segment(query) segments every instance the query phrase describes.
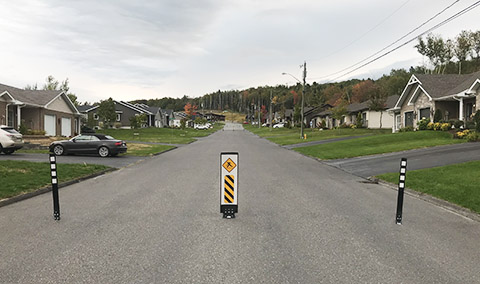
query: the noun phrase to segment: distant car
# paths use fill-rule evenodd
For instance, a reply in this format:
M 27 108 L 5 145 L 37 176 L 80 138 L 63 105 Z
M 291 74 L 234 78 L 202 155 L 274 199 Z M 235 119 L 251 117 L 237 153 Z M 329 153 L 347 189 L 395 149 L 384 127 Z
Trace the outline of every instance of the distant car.
M 273 124 L 273 128 L 283 128 L 285 124 L 286 123 L 278 123 L 274 125 Z
M 2 152 L 7 155 L 11 154 L 15 151 L 22 148 L 24 145 L 24 143 L 22 135 L 13 128 L 8 126 L 3 125 L 1 126 L 0 127 L 0 152 Z
M 100 157 L 115 156 L 119 154 L 127 152 L 127 146 L 125 141 L 115 139 L 112 137 L 107 135 L 95 133 L 84 133 L 68 140 L 56 141 L 50 144 L 49 149 L 51 152 L 58 156 L 66 154 L 98 154 Z
M 194 129 L 203 130 L 205 130 L 209 128 L 209 126 L 205 124 L 195 124 L 194 127 Z

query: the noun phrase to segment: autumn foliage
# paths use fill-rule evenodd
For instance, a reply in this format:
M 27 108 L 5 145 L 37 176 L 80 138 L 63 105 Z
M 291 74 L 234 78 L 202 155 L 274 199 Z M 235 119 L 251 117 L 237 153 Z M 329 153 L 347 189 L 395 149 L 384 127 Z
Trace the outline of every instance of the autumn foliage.
M 188 103 L 184 106 L 184 110 L 187 115 L 190 116 L 196 115 L 196 111 L 198 107 L 195 105 L 190 104 L 192 103 Z

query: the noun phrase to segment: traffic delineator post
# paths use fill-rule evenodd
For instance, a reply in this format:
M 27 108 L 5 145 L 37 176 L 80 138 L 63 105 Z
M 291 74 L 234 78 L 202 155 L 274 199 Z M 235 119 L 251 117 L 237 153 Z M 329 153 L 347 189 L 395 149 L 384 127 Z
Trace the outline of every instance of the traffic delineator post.
M 50 166 L 51 180 L 52 186 L 53 206 L 54 212 L 53 214 L 54 220 L 60 220 L 60 207 L 59 202 L 58 183 L 57 166 L 56 161 L 56 157 L 53 153 L 49 155 Z
M 398 191 L 397 201 L 396 220 L 396 224 L 401 225 L 402 223 L 403 205 L 406 176 L 407 161 L 406 157 L 401 159 L 400 170 L 399 180 Z
M 238 173 L 239 163 L 238 156 L 239 158 L 238 152 L 222 152 L 220 156 L 220 212 L 223 213 L 223 218 L 235 218 L 235 213 L 238 213 Z

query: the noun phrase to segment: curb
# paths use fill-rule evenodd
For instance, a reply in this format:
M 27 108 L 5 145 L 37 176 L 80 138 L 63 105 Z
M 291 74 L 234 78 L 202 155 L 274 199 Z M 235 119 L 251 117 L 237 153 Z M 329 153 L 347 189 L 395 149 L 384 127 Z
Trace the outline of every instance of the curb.
M 480 214 L 479 214 L 468 209 L 442 199 L 423 193 L 407 188 L 405 188 L 404 193 L 411 196 L 427 202 L 435 205 L 453 213 L 472 220 L 475 221 L 480 222 Z M 371 177 L 366 180 L 370 180 L 393 190 L 397 192 L 398 185 L 394 184 L 381 180 Z
M 0 207 L 3 207 L 14 203 L 34 197 L 52 191 L 52 186 L 50 185 L 51 186 L 46 186 L 31 192 L 19 195 L 9 198 L 1 200 L 0 201 Z M 105 170 L 86 176 L 82 177 L 59 184 L 59 188 L 61 188 L 89 179 L 100 176 L 101 175 L 118 170 L 117 168 L 110 168 Z

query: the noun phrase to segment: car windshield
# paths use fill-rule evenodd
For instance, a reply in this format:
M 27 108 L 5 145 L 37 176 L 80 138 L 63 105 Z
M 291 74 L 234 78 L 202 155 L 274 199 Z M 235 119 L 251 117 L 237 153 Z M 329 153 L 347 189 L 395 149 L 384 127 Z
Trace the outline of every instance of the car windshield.
M 8 127 L 4 127 L 1 129 L 11 134 L 21 134 L 14 129 L 15 128 Z

